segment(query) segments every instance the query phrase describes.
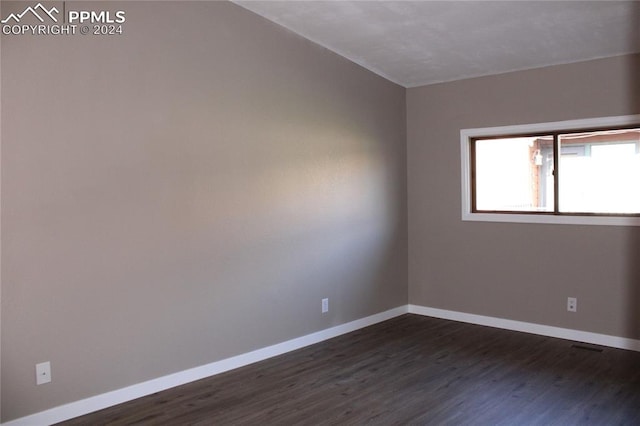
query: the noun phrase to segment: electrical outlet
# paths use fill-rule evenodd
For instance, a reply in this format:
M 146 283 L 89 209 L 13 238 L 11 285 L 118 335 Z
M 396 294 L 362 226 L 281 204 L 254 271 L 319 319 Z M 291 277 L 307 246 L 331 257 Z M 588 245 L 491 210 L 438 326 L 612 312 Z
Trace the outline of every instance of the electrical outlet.
M 567 311 L 572 312 L 577 312 L 577 298 L 573 297 L 568 297 L 567 302 Z
M 322 298 L 322 313 L 327 313 L 329 310 L 329 300 L 328 298 L 324 298 L 323 300 Z
M 39 385 L 51 382 L 51 366 L 49 361 L 37 364 L 36 365 L 36 384 Z

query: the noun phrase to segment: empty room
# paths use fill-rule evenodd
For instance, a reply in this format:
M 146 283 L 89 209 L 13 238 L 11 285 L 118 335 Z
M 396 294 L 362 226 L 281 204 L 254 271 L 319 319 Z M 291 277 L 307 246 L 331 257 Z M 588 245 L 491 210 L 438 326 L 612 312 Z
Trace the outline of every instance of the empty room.
M 640 425 L 640 1 L 0 1 L 0 423 L 5 426 L 76 425 Z

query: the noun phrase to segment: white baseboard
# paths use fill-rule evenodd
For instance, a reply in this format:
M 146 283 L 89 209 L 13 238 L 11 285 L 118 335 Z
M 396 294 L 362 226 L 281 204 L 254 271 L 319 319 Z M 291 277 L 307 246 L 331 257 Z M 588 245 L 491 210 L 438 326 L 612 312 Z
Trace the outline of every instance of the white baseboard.
M 474 324 L 522 332 L 593 344 L 635 351 L 640 351 L 640 340 L 589 332 L 531 323 L 473 314 L 414 305 L 410 304 L 408 308 L 409 313 Z
M 93 412 L 177 386 L 205 378 L 292 351 L 338 336 L 408 313 L 534 334 L 635 351 L 640 351 L 640 340 L 626 338 L 538 324 L 414 305 L 410 304 L 402 306 L 377 314 L 284 342 L 243 354 L 148 381 L 67 404 L 4 423 L 1 426 L 36 426 L 49 425 Z
M 393 309 L 364 318 L 277 344 L 208 364 L 172 374 L 74 402 L 4 423 L 3 426 L 34 426 L 49 425 L 83 415 L 174 387 L 218 374 L 289 352 L 335 337 L 402 315 L 408 313 L 408 306 L 404 305 Z

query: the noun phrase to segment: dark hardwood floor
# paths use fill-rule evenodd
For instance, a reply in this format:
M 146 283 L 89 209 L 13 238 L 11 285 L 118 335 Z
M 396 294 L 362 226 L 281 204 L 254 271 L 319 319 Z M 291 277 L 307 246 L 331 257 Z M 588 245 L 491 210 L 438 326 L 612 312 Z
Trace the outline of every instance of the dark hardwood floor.
M 413 315 L 403 316 L 290 353 L 213 377 L 165 391 L 62 423 L 66 425 L 284 425 L 365 424 L 388 425 L 640 425 L 640 353 L 609 348 L 600 348 L 568 341 Z

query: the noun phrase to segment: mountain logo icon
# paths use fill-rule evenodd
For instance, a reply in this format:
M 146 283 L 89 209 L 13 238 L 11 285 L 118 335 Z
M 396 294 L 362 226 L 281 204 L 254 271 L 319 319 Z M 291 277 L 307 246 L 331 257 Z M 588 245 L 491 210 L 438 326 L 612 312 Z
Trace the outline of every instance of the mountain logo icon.
M 23 12 L 18 14 L 12 13 L 6 18 L 0 21 L 3 24 L 8 24 L 12 19 L 15 23 L 19 23 L 22 18 L 29 13 L 36 17 L 41 23 L 45 22 L 43 16 L 48 16 L 54 22 L 58 22 L 57 18 L 53 15 L 59 13 L 58 9 L 54 7 L 48 9 L 39 2 L 35 7 L 28 6 Z

